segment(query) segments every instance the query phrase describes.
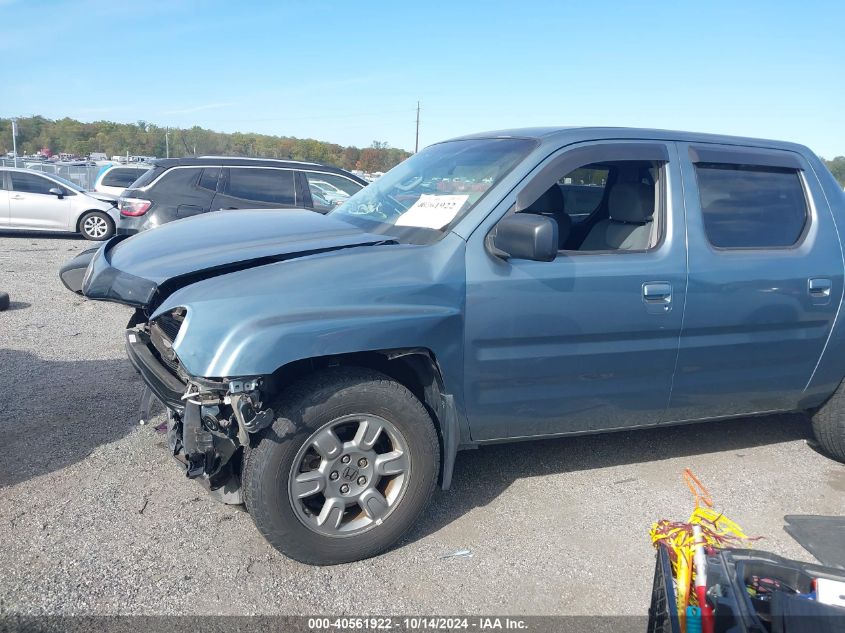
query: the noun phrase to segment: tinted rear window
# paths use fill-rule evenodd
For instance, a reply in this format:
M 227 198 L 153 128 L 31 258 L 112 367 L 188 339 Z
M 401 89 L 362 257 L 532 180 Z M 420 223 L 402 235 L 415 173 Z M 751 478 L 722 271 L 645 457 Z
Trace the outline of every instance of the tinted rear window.
M 288 169 L 232 168 L 230 170 L 228 190 L 228 195 L 244 200 L 287 206 L 295 206 L 295 192 L 293 171 Z
M 133 183 L 135 188 L 140 188 L 148 185 L 149 184 L 165 171 L 165 169 L 161 167 L 153 167 L 144 173 Z
M 696 168 L 704 225 L 708 240 L 714 246 L 722 248 L 762 248 L 787 247 L 796 244 L 803 233 L 808 215 L 807 203 L 800 177 L 796 170 L 782 168 L 708 163 L 698 163 Z
M 102 187 L 103 186 L 127 188 L 146 172 L 140 169 L 118 168 L 107 171 L 101 182 Z
M 193 187 L 195 187 L 198 179 L 202 170 L 200 167 L 179 167 L 168 170 L 153 188 L 157 195 L 183 195 Z

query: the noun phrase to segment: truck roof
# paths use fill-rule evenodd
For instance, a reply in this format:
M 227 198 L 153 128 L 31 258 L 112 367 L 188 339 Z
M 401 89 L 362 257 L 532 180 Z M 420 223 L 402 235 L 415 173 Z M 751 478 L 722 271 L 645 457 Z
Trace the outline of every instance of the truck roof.
M 792 142 L 737 136 L 645 128 L 584 126 L 560 126 L 548 127 L 517 128 L 484 132 L 456 137 L 448 140 L 456 140 L 490 138 L 524 138 L 535 139 L 541 142 L 558 145 L 596 139 L 640 139 L 712 143 L 732 145 L 755 146 L 784 149 L 794 151 L 808 151 L 805 146 Z

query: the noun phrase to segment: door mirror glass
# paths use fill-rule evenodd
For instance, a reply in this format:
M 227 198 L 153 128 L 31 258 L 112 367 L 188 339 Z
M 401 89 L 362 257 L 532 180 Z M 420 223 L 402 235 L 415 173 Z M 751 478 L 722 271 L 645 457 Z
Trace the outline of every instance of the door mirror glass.
M 57 187 L 53 187 L 48 190 L 48 193 L 52 194 L 60 198 L 64 197 L 64 192 L 61 188 Z
M 546 262 L 554 260 L 558 252 L 558 227 L 557 222 L 547 217 L 531 214 L 514 214 L 500 221 L 491 236 L 491 243 L 495 255 L 504 259 L 512 258 Z

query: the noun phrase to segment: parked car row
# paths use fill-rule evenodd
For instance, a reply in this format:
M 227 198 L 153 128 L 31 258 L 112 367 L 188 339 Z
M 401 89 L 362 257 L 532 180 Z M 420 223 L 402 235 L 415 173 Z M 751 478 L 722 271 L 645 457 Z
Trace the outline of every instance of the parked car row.
M 0 229 L 77 232 L 87 239 L 102 241 L 116 234 L 133 234 L 175 220 L 213 211 L 246 208 L 282 209 L 302 208 L 324 213 L 329 211 L 365 186 L 366 181 L 344 170 L 314 163 L 226 157 L 204 157 L 156 161 L 153 165 L 115 165 L 103 171 L 97 178 L 92 191 L 85 191 L 74 183 L 55 175 L 14 168 L 0 168 Z
M 326 181 L 341 189 L 342 174 L 316 165 L 207 159 L 161 162 L 122 196 L 121 209 L 139 217 L 135 230 L 182 216 L 199 215 L 130 237 L 119 236 L 69 262 L 59 274 L 67 287 L 92 299 L 122 303 L 136 309 L 124 336 L 128 355 L 149 391 L 169 409 L 168 446 L 186 472 L 226 502 L 245 503 L 258 529 L 275 548 L 300 561 L 326 565 L 374 556 L 392 545 L 417 522 L 437 485 L 448 489 L 458 451 L 490 443 L 806 410 L 822 450 L 845 462 L 845 317 L 842 313 L 845 195 L 815 153 L 800 145 L 743 138 L 650 130 L 572 128 L 518 130 L 463 137 L 429 146 L 323 215 L 305 210 L 203 212 L 240 206 L 315 206 L 312 186 Z M 176 191 L 191 194 L 174 205 Z

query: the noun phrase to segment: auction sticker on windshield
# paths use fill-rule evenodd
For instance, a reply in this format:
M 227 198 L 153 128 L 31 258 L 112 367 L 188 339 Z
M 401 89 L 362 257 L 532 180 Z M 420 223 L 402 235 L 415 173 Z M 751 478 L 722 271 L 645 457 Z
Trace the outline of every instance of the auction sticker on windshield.
M 457 215 L 469 198 L 469 195 L 445 195 L 423 194 L 412 206 L 399 217 L 395 223 L 396 226 L 407 226 L 423 228 L 441 229 L 450 223 Z

